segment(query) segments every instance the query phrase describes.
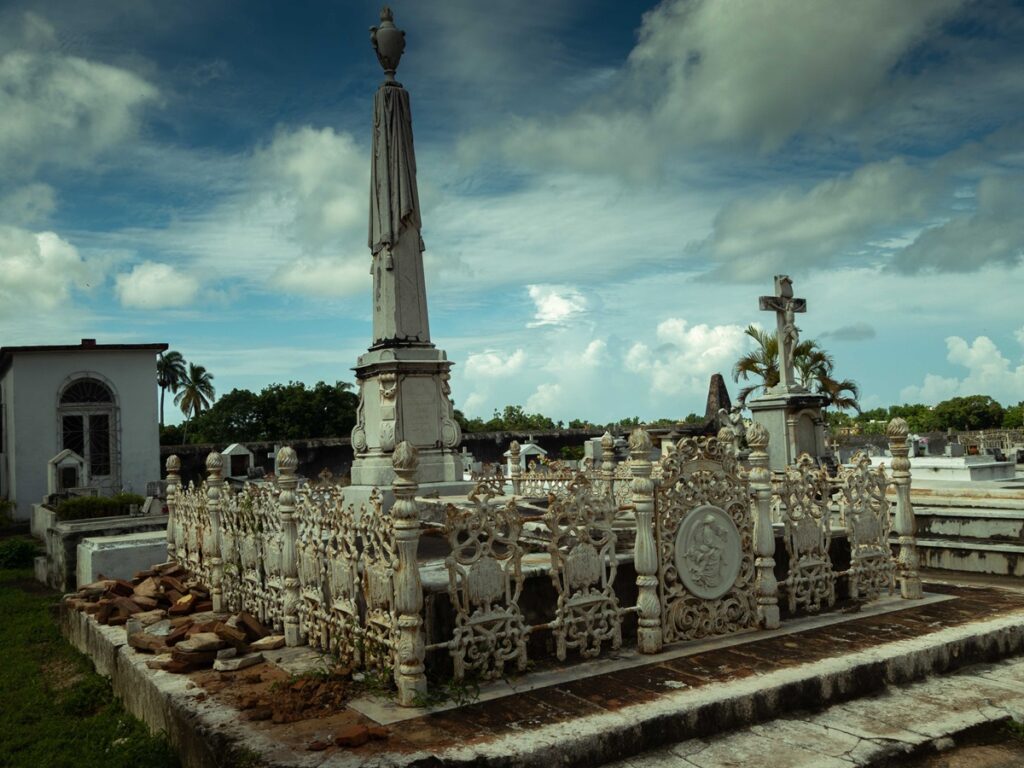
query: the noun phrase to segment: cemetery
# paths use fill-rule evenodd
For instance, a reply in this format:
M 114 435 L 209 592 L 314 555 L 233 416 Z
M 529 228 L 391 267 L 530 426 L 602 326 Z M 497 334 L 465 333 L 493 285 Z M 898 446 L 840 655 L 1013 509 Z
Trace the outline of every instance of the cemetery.
M 776 275 L 768 295 L 749 298 L 777 327 L 779 382 L 733 407 L 721 375 L 712 376 L 704 420 L 623 434 L 575 435 L 582 459 L 559 461 L 540 441 L 514 439 L 493 449 L 497 461 L 480 463 L 466 449 L 451 393 L 452 359 L 431 339 L 410 94 L 396 77 L 406 37 L 386 7 L 370 37 L 385 78 L 374 94 L 369 233 L 372 282 L 372 338 L 354 365 L 358 402 L 348 483 L 310 457 L 301 473 L 299 452 L 336 449 L 340 442 L 229 444 L 197 458 L 170 453 L 159 471 L 154 404 L 133 394 L 162 344 L 0 349 L 5 441 L 0 443 L 0 484 L 47 550 L 36 561 L 36 578 L 62 591 L 60 630 L 112 684 L 125 709 L 165 736 L 185 766 L 691 765 L 886 765 L 932 753 L 972 730 L 1024 719 L 1024 591 L 962 577 L 1024 576 L 1024 486 L 1016 481 L 1016 462 L 983 453 L 996 445 L 1015 459 L 1021 435 L 967 435 L 933 456 L 899 416 L 885 424 L 884 448 L 835 451 L 827 440 L 827 396 L 802 386 L 794 370 L 802 314 L 814 311 L 789 275 Z M 126 514 L 62 519 L 62 500 L 144 490 Z

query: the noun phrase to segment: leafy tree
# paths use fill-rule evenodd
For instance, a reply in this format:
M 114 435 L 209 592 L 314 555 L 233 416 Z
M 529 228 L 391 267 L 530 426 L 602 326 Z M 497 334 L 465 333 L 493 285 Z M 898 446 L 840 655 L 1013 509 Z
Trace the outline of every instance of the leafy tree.
M 1024 400 L 1016 405 L 1006 408 L 1004 415 L 1002 426 L 1005 428 L 1019 428 L 1024 427 Z
M 1004 408 L 990 396 L 982 395 L 973 395 L 964 397 L 957 397 L 938 403 L 933 410 L 940 429 L 973 430 L 987 429 L 1002 426 L 1004 418 Z
M 355 424 L 358 399 L 349 382 L 337 382 L 331 385 L 321 381 L 310 387 L 300 382 L 268 385 L 258 394 L 245 389 L 236 389 L 223 396 L 193 423 L 197 441 L 216 443 L 262 441 L 347 436 Z
M 175 397 L 174 403 L 179 406 L 186 417 L 186 421 L 184 434 L 187 441 L 188 426 L 191 420 L 210 407 L 215 397 L 215 391 L 213 385 L 213 375 L 207 372 L 204 366 L 189 363 L 187 375 L 181 384 L 181 390 Z
M 834 359 L 813 340 L 806 339 L 799 342 L 794 350 L 794 373 L 799 384 L 809 390 L 828 396 L 830 404 L 837 408 L 859 410 L 859 388 L 852 379 L 834 379 Z M 738 359 L 732 371 L 734 381 L 760 379 L 759 383 L 741 389 L 738 397 L 739 403 L 744 403 L 751 393 L 760 387 L 767 391 L 780 383 L 778 332 L 769 332 L 750 324 L 743 332 L 757 343 L 755 348 Z
M 179 425 L 165 425 L 160 428 L 160 445 L 182 445 L 185 441 L 183 428 Z
M 164 403 L 165 395 L 168 390 L 175 395 L 186 378 L 185 360 L 179 352 L 170 350 L 160 354 L 157 361 L 157 381 L 161 391 L 160 396 L 160 427 L 164 426 Z
M 934 409 L 924 404 L 904 404 L 891 406 L 888 410 L 888 418 L 902 417 L 907 420 L 909 429 L 913 433 L 923 433 L 933 431 L 937 431 L 941 429 Z

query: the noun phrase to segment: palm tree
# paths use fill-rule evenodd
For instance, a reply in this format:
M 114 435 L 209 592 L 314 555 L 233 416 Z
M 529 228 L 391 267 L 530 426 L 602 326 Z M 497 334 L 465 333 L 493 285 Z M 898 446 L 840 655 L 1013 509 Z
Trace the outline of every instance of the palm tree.
M 851 408 L 859 410 L 859 389 L 856 383 L 849 379 L 837 380 L 832 377 L 834 366 L 834 359 L 813 340 L 801 340 L 795 348 L 793 366 L 800 385 L 809 390 L 828 396 L 830 404 L 841 410 Z M 745 380 L 751 377 L 760 378 L 760 383 L 740 389 L 738 400 L 743 405 L 752 392 L 760 387 L 767 391 L 780 382 L 778 342 L 777 332 L 768 332 L 750 324 L 744 333 L 755 341 L 757 346 L 737 361 L 732 372 L 734 381 Z
M 187 375 L 181 383 L 181 390 L 175 397 L 174 403 L 179 406 L 186 417 L 184 438 L 187 442 L 187 433 L 190 420 L 198 415 L 204 410 L 210 407 L 215 397 L 215 392 L 212 382 L 214 377 L 203 366 L 189 363 Z
M 158 385 L 161 389 L 160 400 L 160 426 L 164 427 L 164 400 L 167 389 L 173 394 L 177 393 L 185 378 L 186 373 L 185 360 L 179 352 L 172 350 L 160 354 L 157 363 L 157 375 Z

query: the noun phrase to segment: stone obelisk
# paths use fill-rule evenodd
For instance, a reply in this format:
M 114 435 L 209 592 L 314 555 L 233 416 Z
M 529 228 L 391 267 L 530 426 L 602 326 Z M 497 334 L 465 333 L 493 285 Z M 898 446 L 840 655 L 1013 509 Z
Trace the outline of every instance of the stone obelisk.
M 423 250 L 409 94 L 394 77 L 405 46 L 405 32 L 396 28 L 390 8 L 383 7 L 380 26 L 371 29 L 371 40 L 386 77 L 374 96 L 369 232 L 373 281 L 373 343 L 355 366 L 360 398 L 352 440 L 355 458 L 351 473 L 352 486 L 389 488 L 394 478 L 391 455 L 398 442 L 407 441 L 418 448 L 420 457 L 418 481 L 422 492 L 443 491 L 442 485 L 461 484 L 450 489 L 461 490 L 462 464 L 456 451 L 462 439 L 450 397 L 449 370 L 452 364 L 430 339 L 423 261 Z

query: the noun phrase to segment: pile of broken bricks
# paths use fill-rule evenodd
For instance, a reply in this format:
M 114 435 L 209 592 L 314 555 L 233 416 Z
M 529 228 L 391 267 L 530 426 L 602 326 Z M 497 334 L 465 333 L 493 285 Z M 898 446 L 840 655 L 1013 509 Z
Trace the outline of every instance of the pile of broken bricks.
M 254 617 L 246 612 L 231 614 L 213 611 L 208 589 L 188 579 L 182 567 L 171 562 L 136 574 L 133 580 L 101 579 L 65 597 L 67 607 L 90 614 L 101 624 L 125 627 L 128 645 L 140 651 L 155 654 L 156 658 L 146 662 L 149 667 L 179 674 L 209 668 L 223 672 L 238 671 L 263 661 L 262 653 L 284 646 L 284 636 L 273 634 Z

